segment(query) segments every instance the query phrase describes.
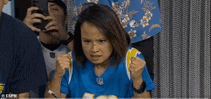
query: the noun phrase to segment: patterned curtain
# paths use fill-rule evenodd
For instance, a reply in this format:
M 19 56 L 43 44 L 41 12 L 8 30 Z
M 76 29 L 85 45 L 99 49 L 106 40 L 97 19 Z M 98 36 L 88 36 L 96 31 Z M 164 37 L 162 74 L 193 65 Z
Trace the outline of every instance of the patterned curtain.
M 211 83 L 210 79 L 211 73 L 210 74 L 211 68 L 210 70 L 211 64 L 211 48 L 210 50 L 211 43 L 210 38 L 211 30 L 210 32 L 211 24 L 210 26 L 211 20 L 211 0 L 160 0 L 160 8 L 162 20 L 161 21 L 163 25 L 163 29 L 161 33 L 154 38 L 154 74 L 155 72 L 154 80 L 158 88 L 153 92 L 152 96 L 155 98 L 211 98 Z
M 67 14 L 69 19 L 68 26 L 68 32 L 74 33 L 73 32 L 73 27 L 75 23 L 75 20 L 73 19 L 75 16 L 74 12 L 73 14 L 74 0 L 61 0 L 64 1 L 66 3 L 67 7 Z
M 211 38 L 210 34 L 211 22 L 210 18 L 211 12 L 211 0 L 160 0 L 160 8 L 162 20 L 163 28 L 162 32 L 158 35 L 154 37 L 154 74 L 155 72 L 154 80 L 155 84 L 156 82 L 157 89 L 154 91 L 152 93 L 153 98 L 207 98 L 211 97 L 211 83 L 210 79 L 211 73 L 210 74 L 211 60 L 211 47 L 210 49 L 211 43 Z M 74 0 L 64 0 L 67 5 L 69 18 L 68 31 L 73 32 L 72 26 L 76 22 L 72 21 L 73 16 L 73 10 Z

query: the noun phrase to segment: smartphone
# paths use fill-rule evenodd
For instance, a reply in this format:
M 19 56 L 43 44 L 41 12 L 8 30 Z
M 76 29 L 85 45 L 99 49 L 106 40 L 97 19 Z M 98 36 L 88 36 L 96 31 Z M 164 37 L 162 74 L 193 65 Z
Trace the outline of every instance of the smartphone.
M 48 16 L 48 0 L 31 0 L 31 5 L 35 7 L 38 7 L 39 9 L 38 11 L 34 11 L 31 13 L 39 13 L 45 15 L 43 16 Z M 48 24 L 48 21 L 41 19 L 42 20 L 42 24 L 35 24 L 33 25 L 41 30 L 44 30 L 46 25 Z

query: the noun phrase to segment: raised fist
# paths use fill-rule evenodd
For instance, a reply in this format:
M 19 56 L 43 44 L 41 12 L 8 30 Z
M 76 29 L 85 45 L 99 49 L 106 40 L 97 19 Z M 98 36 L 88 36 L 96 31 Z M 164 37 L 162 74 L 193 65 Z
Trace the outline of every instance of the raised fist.
M 70 68 L 72 65 L 72 58 L 71 54 L 61 54 L 63 55 L 58 55 L 57 60 L 56 72 L 56 76 L 61 77 L 65 74 L 66 70 L 70 69 Z

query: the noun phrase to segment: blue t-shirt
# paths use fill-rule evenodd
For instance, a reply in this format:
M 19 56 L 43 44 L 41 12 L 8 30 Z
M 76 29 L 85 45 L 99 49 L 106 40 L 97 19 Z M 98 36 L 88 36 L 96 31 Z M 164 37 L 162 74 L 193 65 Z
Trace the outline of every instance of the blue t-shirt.
M 31 90 L 47 83 L 47 77 L 46 68 L 41 48 L 40 44 L 36 37 L 35 32 L 34 34 L 30 28 L 29 28 L 19 20 L 15 18 L 4 13 L 2 13 L 2 16 L 0 22 L 0 47 L 1 45 L 0 52 L 1 52 L 0 57 L 0 97 L 3 95 L 10 93 L 17 94 L 21 93 L 28 92 Z
M 159 6 L 158 4 L 158 0 L 97 0 L 99 1 L 98 4 L 103 4 L 113 8 L 119 17 L 120 21 L 122 25 L 126 30 L 130 36 L 132 40 L 132 43 L 134 43 L 142 41 L 151 37 L 154 36 L 162 31 L 160 19 L 161 19 L 160 14 Z M 87 3 L 88 0 L 75 0 L 74 4 L 76 8 L 85 3 Z M 96 0 L 91 0 L 94 1 L 98 1 Z M 127 1 L 131 1 L 132 2 L 127 2 Z M 75 12 L 79 13 L 76 11 L 75 11 Z
M 109 66 L 108 68 L 101 77 L 96 76 L 95 72 L 94 65 L 89 61 L 86 63 L 84 68 L 79 67 L 76 63 L 75 59 L 73 58 L 73 64 L 71 68 L 70 66 L 70 70 L 67 71 L 62 80 L 62 88 L 61 92 L 70 96 L 73 98 L 80 98 L 84 97 L 95 98 L 99 97 L 114 98 L 129 98 L 133 96 L 134 96 L 133 83 L 133 79 L 132 81 L 129 69 L 129 65 L 131 61 L 130 59 L 133 57 L 138 57 L 144 60 L 143 56 L 138 50 L 131 47 L 130 47 L 128 51 L 127 55 L 124 61 L 122 61 L 119 65 L 115 67 Z M 155 86 L 151 79 L 147 70 L 147 67 L 145 66 L 142 76 L 143 79 L 146 84 L 146 90 L 150 91 L 155 89 Z M 74 56 L 73 54 L 71 55 Z

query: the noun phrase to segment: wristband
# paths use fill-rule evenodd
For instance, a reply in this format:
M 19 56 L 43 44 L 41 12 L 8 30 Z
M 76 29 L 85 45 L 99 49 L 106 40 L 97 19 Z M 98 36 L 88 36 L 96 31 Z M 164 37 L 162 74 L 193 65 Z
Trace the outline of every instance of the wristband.
M 138 91 L 136 88 L 135 89 L 133 85 L 133 89 L 136 93 L 140 94 L 143 93 L 146 88 L 146 85 L 144 81 L 141 85 L 141 87 Z
M 48 90 L 48 93 L 52 95 L 56 98 L 58 98 L 55 94 L 55 93 L 50 90 Z

